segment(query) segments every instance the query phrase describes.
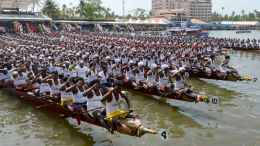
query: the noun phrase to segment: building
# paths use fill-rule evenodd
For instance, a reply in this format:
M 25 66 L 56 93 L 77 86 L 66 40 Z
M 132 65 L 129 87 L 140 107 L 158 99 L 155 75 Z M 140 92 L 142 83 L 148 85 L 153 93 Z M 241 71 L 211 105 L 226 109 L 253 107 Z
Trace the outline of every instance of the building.
M 156 12 L 156 16 L 152 18 L 163 18 L 163 17 L 167 19 L 171 22 L 174 23 L 189 22 L 190 22 L 190 18 L 189 13 L 187 10 L 179 9 L 171 9 L 167 10 L 160 10 Z
M 184 9 L 188 11 L 188 16 L 190 16 L 190 19 L 196 19 L 200 20 L 204 22 L 209 22 L 211 21 L 212 5 L 211 0 L 152 0 L 152 4 L 151 9 L 154 17 L 155 16 L 158 14 L 156 12 L 158 11 L 172 9 Z

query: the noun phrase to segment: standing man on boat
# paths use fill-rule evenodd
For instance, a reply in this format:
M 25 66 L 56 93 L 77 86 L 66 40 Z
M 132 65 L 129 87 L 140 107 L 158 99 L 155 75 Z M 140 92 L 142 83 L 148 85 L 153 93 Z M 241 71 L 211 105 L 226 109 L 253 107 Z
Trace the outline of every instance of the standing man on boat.
M 136 133 L 120 121 L 118 118 L 132 118 L 136 121 L 134 122 L 140 122 L 137 115 L 136 114 L 132 114 L 133 110 L 131 107 L 129 99 L 122 93 L 121 92 L 123 84 L 121 81 L 114 81 L 113 86 L 113 90 L 110 91 L 108 87 L 106 87 L 107 94 L 101 98 L 100 102 L 105 102 L 106 100 L 106 109 L 107 119 L 111 122 L 118 125 L 123 130 L 129 133 L 134 135 L 139 136 L 139 132 Z M 119 104 L 119 102 L 123 99 L 121 98 L 125 99 L 126 102 L 128 106 L 129 112 L 125 112 L 121 110 L 118 108 Z

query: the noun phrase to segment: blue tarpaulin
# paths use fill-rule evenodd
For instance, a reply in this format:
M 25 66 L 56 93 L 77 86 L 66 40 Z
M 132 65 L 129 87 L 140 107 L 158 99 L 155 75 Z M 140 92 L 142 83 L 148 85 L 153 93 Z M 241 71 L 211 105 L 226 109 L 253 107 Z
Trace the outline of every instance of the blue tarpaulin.
M 231 27 L 235 25 L 220 24 L 198 24 L 188 23 L 187 26 L 194 26 L 198 25 L 203 26 L 218 26 L 227 27 Z M 168 23 L 170 24 L 166 24 L 165 26 L 181 26 L 180 23 Z

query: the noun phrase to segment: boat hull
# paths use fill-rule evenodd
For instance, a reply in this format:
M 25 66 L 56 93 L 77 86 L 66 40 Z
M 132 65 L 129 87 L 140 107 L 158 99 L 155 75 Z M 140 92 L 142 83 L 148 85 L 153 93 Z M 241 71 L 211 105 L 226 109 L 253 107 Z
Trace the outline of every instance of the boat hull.
M 231 49 L 236 50 L 250 51 L 255 51 L 260 50 L 260 48 L 258 47 L 254 48 L 250 47 L 249 48 L 243 47 L 223 47 L 227 49 L 233 48 Z
M 2 88 L 3 90 L 8 92 L 13 95 L 21 97 L 22 99 L 34 104 L 38 106 L 49 105 L 43 107 L 45 108 L 59 114 L 65 115 L 69 115 L 73 114 L 71 111 L 66 108 L 65 108 L 58 103 L 51 104 L 53 103 L 53 102 L 39 98 L 31 94 L 33 93 L 29 92 L 24 92 L 18 91 L 13 88 Z M 139 127 L 143 125 L 142 124 L 137 122 L 132 121 L 134 120 L 121 119 L 122 123 L 126 124 L 128 126 L 134 131 L 136 132 Z M 93 122 L 86 118 L 85 118 L 82 116 L 74 116 L 71 118 L 77 119 L 79 125 L 81 121 L 104 128 L 103 126 L 98 123 L 91 123 Z M 128 133 L 123 130 L 118 126 L 116 127 L 116 131 L 120 133 L 125 134 L 132 136 L 134 136 Z M 111 122 L 107 121 L 108 125 L 111 125 Z
M 157 92 L 155 91 L 150 92 L 149 90 L 143 88 L 139 89 L 133 89 L 135 88 L 131 83 L 127 82 L 123 82 L 123 87 L 129 89 L 143 93 L 144 93 L 157 96 L 161 96 L 162 95 Z M 165 98 L 179 100 L 190 102 L 195 102 L 195 100 L 191 98 L 187 97 L 189 96 L 183 95 L 179 98 L 172 94 L 170 94 L 164 97 Z M 161 92 L 163 92 L 162 90 Z
M 212 74 L 210 77 L 208 76 L 204 73 L 200 71 L 196 74 L 194 73 L 190 70 L 186 70 L 186 71 L 189 75 L 189 77 L 202 78 L 210 79 L 219 80 L 231 81 L 235 81 L 239 80 L 237 79 L 231 75 L 228 75 L 225 79 L 219 78 L 218 78 L 216 74 Z

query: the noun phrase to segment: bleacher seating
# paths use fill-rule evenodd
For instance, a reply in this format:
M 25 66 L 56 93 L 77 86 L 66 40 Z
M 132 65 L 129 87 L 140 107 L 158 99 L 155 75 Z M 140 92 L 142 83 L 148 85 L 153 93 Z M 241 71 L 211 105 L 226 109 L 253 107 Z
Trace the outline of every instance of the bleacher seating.
M 51 21 L 51 18 L 48 17 L 43 15 L 33 15 L 17 14 L 0 14 L 0 20 L 9 20 L 24 21 L 33 21 L 37 20 L 42 21 Z

